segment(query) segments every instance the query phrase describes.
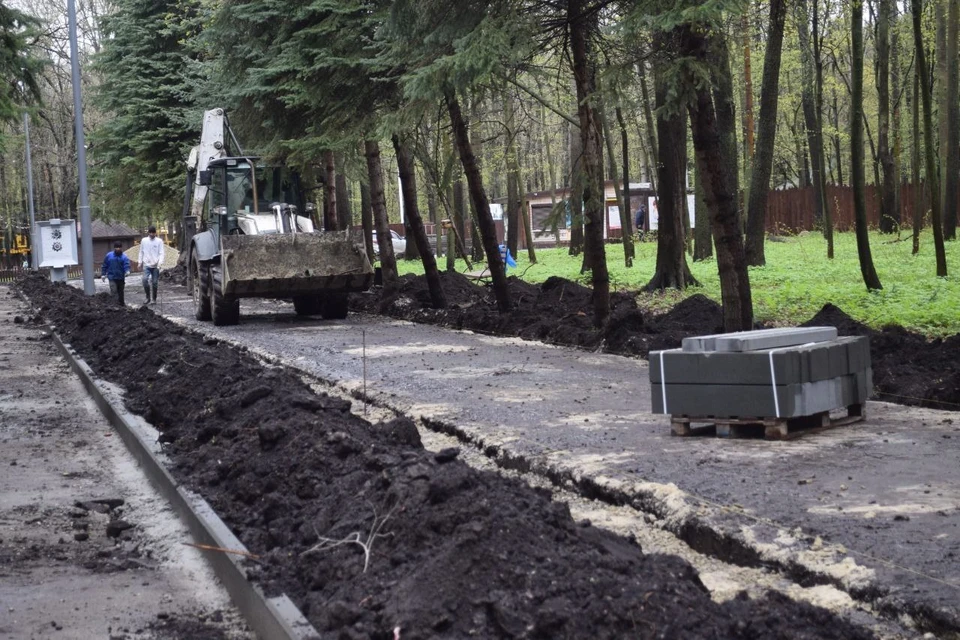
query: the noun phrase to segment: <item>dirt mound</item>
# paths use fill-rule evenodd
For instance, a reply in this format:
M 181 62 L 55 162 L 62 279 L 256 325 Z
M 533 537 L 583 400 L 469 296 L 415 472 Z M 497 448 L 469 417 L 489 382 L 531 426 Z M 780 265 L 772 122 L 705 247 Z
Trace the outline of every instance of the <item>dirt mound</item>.
M 34 277 L 22 284 L 34 302 L 99 375 L 127 389 L 128 406 L 158 426 L 177 480 L 202 494 L 259 559 L 249 570 L 271 595 L 281 591 L 290 595 L 324 637 L 390 639 L 396 627 L 405 640 L 436 637 L 530 638 L 867 638 L 872 636 L 825 611 L 777 597 L 715 604 L 688 565 L 676 558 L 644 554 L 634 541 L 573 521 L 566 506 L 551 500 L 550 494 L 496 474 L 477 471 L 458 461 L 456 449 L 433 454 L 423 449 L 409 420 L 373 425 L 349 413 L 349 402 L 310 391 L 295 373 L 279 367 L 266 368 L 240 350 L 198 336 L 143 309 L 119 311 L 107 301 Z
M 569 280 L 554 276 L 547 279 L 540 287 L 540 295 L 537 301 L 536 307 L 545 310 L 549 310 L 553 313 L 565 315 L 584 313 L 592 313 L 591 302 L 592 290 Z
M 871 359 L 876 397 L 881 400 L 948 410 L 960 410 L 960 336 L 929 341 L 923 336 L 909 331 L 897 325 L 887 325 L 878 332 L 856 321 L 834 305 L 828 304 L 802 326 L 835 326 L 840 335 L 862 335 L 870 337 Z
M 651 340 L 650 329 L 647 325 L 647 319 L 643 312 L 635 308 L 631 309 L 625 306 L 612 313 L 604 332 L 607 350 L 612 353 L 645 357 L 649 353 Z
M 723 322 L 722 307 L 702 294 L 696 294 L 681 301 L 667 312 L 653 317 L 649 323 L 649 331 L 652 335 L 645 344 L 648 348 L 647 352 L 637 354 L 645 357 L 650 350 L 672 349 L 680 347 L 685 337 L 723 333 Z
M 701 294 L 696 294 L 681 301 L 667 312 L 654 318 L 653 327 L 663 332 L 670 331 L 686 331 L 693 332 L 693 335 L 705 335 L 723 332 L 723 320 L 722 307 L 714 301 Z
M 839 308 L 831 303 L 827 303 L 809 320 L 799 326 L 832 326 L 837 328 L 839 335 L 850 336 L 870 336 L 875 333 L 873 330 L 858 322 L 853 319 Z

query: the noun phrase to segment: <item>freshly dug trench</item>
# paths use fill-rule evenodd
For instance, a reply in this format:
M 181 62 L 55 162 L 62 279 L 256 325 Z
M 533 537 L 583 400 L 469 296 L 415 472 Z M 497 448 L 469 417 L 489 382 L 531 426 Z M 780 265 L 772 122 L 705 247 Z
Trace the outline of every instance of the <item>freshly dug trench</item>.
M 826 611 L 773 595 L 759 602 L 743 598 L 715 604 L 691 568 L 678 558 L 645 555 L 634 541 L 573 521 L 566 506 L 551 501 L 550 494 L 493 473 L 476 471 L 456 459 L 455 450 L 433 454 L 422 449 L 415 425 L 404 419 L 373 425 L 349 413 L 348 402 L 313 392 L 285 368 L 265 367 L 238 349 L 195 335 L 145 310 L 118 309 L 105 295 L 86 297 L 73 288 L 34 277 L 20 283 L 25 292 L 99 376 L 126 388 L 128 407 L 160 428 L 178 480 L 202 494 L 260 561 L 249 566 L 268 593 L 286 592 L 326 638 L 392 638 L 398 626 L 400 638 L 460 637 L 515 638 L 867 638 L 871 635 Z

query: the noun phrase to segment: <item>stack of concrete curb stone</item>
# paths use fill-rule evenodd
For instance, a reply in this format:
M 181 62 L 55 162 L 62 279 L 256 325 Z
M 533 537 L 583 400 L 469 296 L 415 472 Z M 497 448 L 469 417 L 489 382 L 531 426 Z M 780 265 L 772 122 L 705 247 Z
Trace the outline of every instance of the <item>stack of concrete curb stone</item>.
M 873 391 L 869 344 L 867 337 L 838 337 L 834 327 L 806 327 L 773 329 L 685 338 L 680 349 L 651 352 L 649 356 L 653 412 L 691 418 L 768 419 L 784 420 L 862 405 Z

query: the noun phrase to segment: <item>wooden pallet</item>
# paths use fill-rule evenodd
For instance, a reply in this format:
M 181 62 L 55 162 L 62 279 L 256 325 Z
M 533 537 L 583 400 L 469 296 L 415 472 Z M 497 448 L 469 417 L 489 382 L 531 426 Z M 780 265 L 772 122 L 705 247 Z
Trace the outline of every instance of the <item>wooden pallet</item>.
M 719 437 L 736 438 L 764 438 L 768 440 L 783 440 L 796 438 L 802 435 L 859 422 L 865 419 L 865 404 L 848 405 L 845 416 L 834 417 L 828 412 L 794 418 L 744 417 L 739 418 L 704 416 L 699 417 L 671 415 L 671 427 L 673 435 L 680 436 L 715 435 Z

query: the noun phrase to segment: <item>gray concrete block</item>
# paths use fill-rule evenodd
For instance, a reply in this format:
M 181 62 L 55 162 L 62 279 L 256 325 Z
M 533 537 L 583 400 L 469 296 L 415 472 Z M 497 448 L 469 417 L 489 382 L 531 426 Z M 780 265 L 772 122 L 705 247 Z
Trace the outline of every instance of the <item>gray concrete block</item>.
M 694 337 L 685 338 L 682 342 L 682 350 L 687 352 L 710 351 L 739 352 L 763 349 L 772 349 L 833 340 L 837 338 L 837 330 L 833 327 L 788 327 Z
M 653 352 L 649 354 L 650 378 L 654 382 L 662 382 L 661 370 L 668 383 L 697 384 L 727 384 L 733 382 L 740 384 L 767 384 L 771 383 L 770 359 L 769 352 L 734 353 L 722 352 L 685 352 L 680 349 L 661 352 Z M 794 351 L 773 353 L 774 374 L 778 382 L 802 382 L 801 361 L 799 353 Z
M 866 336 L 848 337 L 851 342 L 851 346 L 848 351 L 849 362 L 848 367 L 850 371 L 861 371 L 871 367 L 871 361 L 869 340 Z
M 871 373 L 868 371 L 812 382 L 781 385 L 760 385 L 672 384 L 652 383 L 652 412 L 695 417 L 740 418 L 788 418 L 809 415 L 840 408 L 865 401 Z M 666 397 L 666 407 L 664 403 L 664 393 Z
M 681 349 L 674 349 L 649 353 L 650 376 L 651 382 L 662 382 L 661 369 L 667 383 L 699 384 L 771 384 L 770 360 L 771 350 L 762 350 L 743 352 L 724 352 L 720 351 L 688 352 Z M 843 337 L 833 341 L 772 350 L 773 364 L 773 374 L 778 384 L 786 384 L 818 381 L 852 373 L 865 367 L 853 368 L 862 362 L 862 357 L 852 358 L 850 350 L 862 348 L 854 343 L 866 338 Z

